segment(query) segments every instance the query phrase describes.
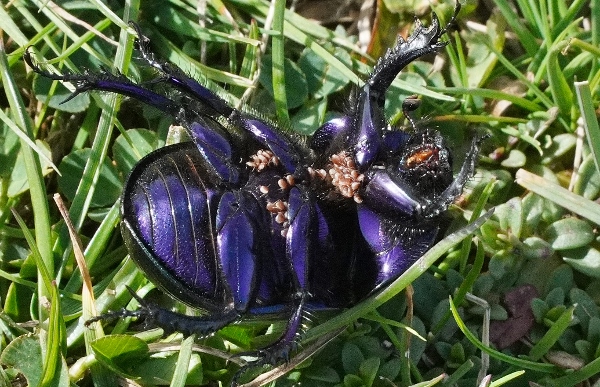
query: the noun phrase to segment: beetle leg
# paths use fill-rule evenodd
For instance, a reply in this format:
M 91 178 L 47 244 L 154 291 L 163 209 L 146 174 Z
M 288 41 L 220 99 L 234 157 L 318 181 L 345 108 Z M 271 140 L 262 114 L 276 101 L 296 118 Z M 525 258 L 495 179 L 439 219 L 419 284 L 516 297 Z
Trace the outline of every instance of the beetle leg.
M 220 180 L 233 184 L 238 184 L 240 177 L 240 169 L 238 165 L 234 160 L 234 152 L 228 139 L 228 135 L 223 129 L 221 125 L 209 118 L 196 117 L 194 122 L 184 124 L 188 131 L 199 151 L 207 162 L 207 164 Z
M 248 132 L 260 143 L 272 151 L 282 162 L 288 173 L 294 173 L 298 165 L 299 151 L 293 146 L 291 141 L 269 124 L 229 106 L 227 102 L 186 74 L 178 67 L 167 62 L 157 61 L 149 47 L 148 40 L 141 32 L 138 25 L 132 23 L 138 34 L 138 41 L 142 55 L 149 65 L 158 70 L 163 80 L 192 98 L 201 104 L 203 108 L 199 109 L 199 114 L 214 117 L 221 116 L 228 119 L 234 127 L 240 128 Z M 194 112 L 185 115 L 192 121 L 196 118 Z
M 144 324 L 148 327 L 158 327 L 163 329 L 165 335 L 175 332 L 179 332 L 186 336 L 193 334 L 204 336 L 211 334 L 237 320 L 240 316 L 238 312 L 232 309 L 219 312 L 206 316 L 190 316 L 161 308 L 154 304 L 146 301 L 140 297 L 127 285 L 127 289 L 139 304 L 139 308 L 133 311 L 124 309 L 103 314 L 92 318 L 84 323 L 86 327 L 95 322 L 117 318 L 132 317 L 144 319 Z
M 353 114 L 351 128 L 349 132 L 343 127 L 337 130 L 346 136 L 347 147 L 353 149 L 355 161 L 361 173 L 369 168 L 379 155 L 382 144 L 382 131 L 386 126 L 384 110 L 385 94 L 393 81 L 403 68 L 416 59 L 423 56 L 437 51 L 448 43 L 439 40 L 449 27 L 454 22 L 461 7 L 457 1 L 452 18 L 446 27 L 442 29 L 436 14 L 432 12 L 432 22 L 430 28 L 424 28 L 420 21 L 416 19 L 416 28 L 406 41 L 400 36 L 395 46 L 387 51 L 385 55 L 379 59 L 370 77 L 361 90 Z M 326 133 L 331 130 L 327 127 L 322 131 Z
M 306 299 L 308 298 L 307 293 L 302 292 L 295 295 L 294 306 L 293 312 L 288 321 L 286 329 L 280 338 L 276 342 L 265 348 L 259 350 L 258 353 L 261 357 L 264 364 L 276 364 L 283 360 L 287 362 L 289 361 L 291 351 L 293 351 L 298 339 L 298 333 L 301 329 L 301 326 Z
M 291 268 L 294 293 L 291 302 L 292 312 L 289 318 L 285 331 L 274 343 L 258 351 L 260 359 L 257 364 L 276 364 L 282 361 L 289 361 L 289 357 L 297 342 L 303 318 L 305 304 L 310 294 L 309 283 L 310 269 L 309 265 L 311 258 L 324 254 L 324 248 L 329 233 L 326 222 L 319 208 L 297 186 L 290 189 L 288 204 L 289 229 L 286 234 L 286 255 Z M 242 369 L 238 374 L 244 373 Z
M 295 348 L 298 341 L 298 334 L 302 320 L 305 303 L 308 296 L 305 294 L 296 294 L 294 310 L 288 321 L 286 329 L 278 340 L 266 347 L 260 349 L 256 351 L 239 353 L 235 356 L 244 356 L 249 355 L 258 357 L 257 361 L 252 361 L 241 367 L 232 378 L 231 386 L 237 386 L 239 380 L 247 370 L 266 365 L 275 365 L 282 362 L 289 362 L 291 353 Z
M 453 14 L 447 25 L 442 29 L 438 18 L 435 12 L 432 12 L 431 26 L 426 29 L 418 19 L 415 20 L 416 28 L 406 40 L 399 36 L 395 46 L 387 51 L 384 56 L 379 59 L 367 83 L 370 87 L 370 99 L 382 108 L 385 101 L 385 93 L 395 78 L 404 67 L 418 58 L 437 51 L 447 45 L 447 42 L 440 42 L 439 40 L 447 31 L 450 26 L 454 23 L 462 5 L 457 0 Z
M 174 101 L 139 85 L 135 84 L 122 75 L 113 75 L 107 72 L 97 73 L 86 72 L 82 74 L 54 74 L 42 69 L 37 63 L 35 63 L 30 52 L 26 51 L 23 57 L 26 63 L 31 67 L 33 71 L 45 77 L 55 80 L 72 83 L 77 89 L 62 103 L 69 101 L 80 93 L 95 90 L 113 92 L 137 99 L 166 113 L 174 116 L 178 113 L 180 109 Z
M 393 213 L 401 217 L 419 217 L 423 210 L 424 205 L 418 198 L 409 185 L 403 182 L 393 178 L 387 170 L 375 170 L 370 176 L 363 193 L 362 192 L 363 203 L 370 208 L 376 209 L 379 213 Z
M 462 165 L 461 169 L 450 185 L 437 197 L 430 203 L 425 206 L 422 211 L 422 216 L 425 218 L 432 218 L 438 215 L 447 209 L 449 205 L 453 203 L 461 194 L 465 185 L 468 180 L 474 173 L 477 159 L 479 154 L 479 150 L 481 143 L 486 137 L 475 137 L 472 141 L 471 146 Z
M 130 25 L 135 29 L 138 36 L 137 40 L 140 52 L 147 63 L 158 71 L 162 81 L 167 83 L 192 97 L 197 101 L 202 103 L 207 108 L 203 112 L 208 115 L 214 117 L 220 116 L 227 117 L 231 115 L 235 110 L 224 100 L 192 78 L 186 75 L 185 72 L 175 65 L 164 61 L 156 60 L 154 54 L 151 50 L 149 44 L 149 39 L 143 35 L 138 24 L 130 22 Z
M 259 236 L 265 233 L 266 228 L 260 219 L 256 220 L 256 214 L 262 213 L 258 203 L 250 194 L 227 192 L 222 196 L 217 213 L 216 224 L 218 256 L 222 280 L 227 288 L 234 308 L 240 312 L 247 311 L 254 299 L 258 287 L 259 255 L 264 252 L 260 250 Z
M 409 224 L 412 222 L 405 222 L 399 223 L 397 218 L 374 212 L 367 206 L 359 205 L 358 213 L 361 231 L 365 239 L 374 253 L 375 261 L 377 265 L 377 278 L 375 284 L 375 289 L 392 279 L 396 278 L 407 269 L 428 250 L 435 240 L 440 227 L 430 224 Z

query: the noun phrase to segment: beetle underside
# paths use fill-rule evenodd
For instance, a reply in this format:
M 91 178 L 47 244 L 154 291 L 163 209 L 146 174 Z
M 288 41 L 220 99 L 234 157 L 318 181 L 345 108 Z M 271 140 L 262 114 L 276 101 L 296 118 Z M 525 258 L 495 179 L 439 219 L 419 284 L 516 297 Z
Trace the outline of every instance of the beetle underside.
M 474 140 L 458 174 L 453 178 L 450 153 L 441 135 L 433 129 L 415 127 L 412 134 L 388 127 L 384 114 L 385 92 L 397 75 L 409 63 L 446 45 L 439 40 L 448 27 L 441 28 L 434 12 L 430 28 L 419 24 L 407 40 L 400 39 L 378 62 L 349 113 L 323 124 L 308 141 L 301 141 L 266 122 L 235 109 L 172 64 L 156 60 L 148 47 L 148 41 L 138 29 L 140 51 L 146 63 L 157 70 L 156 80 L 140 85 L 111 74 L 54 75 L 40 69 L 26 52 L 25 59 L 35 71 L 50 78 L 73 83 L 77 87 L 73 96 L 84 91 L 101 90 L 127 95 L 169 114 L 187 130 L 192 141 L 160 148 L 145 157 L 131 170 L 122 197 L 122 233 L 132 258 L 151 281 L 168 294 L 189 305 L 206 310 L 207 316 L 193 317 L 172 313 L 140 300 L 141 310 L 100 316 L 93 321 L 116 315 L 137 315 L 166 330 L 207 335 L 251 313 L 288 313 L 289 322 L 280 340 L 259 352 L 264 363 L 276 363 L 288 358 L 297 337 L 306 305 L 315 309 L 350 307 L 399 276 L 431 247 L 438 233 L 438 218 L 459 195 L 475 167 L 479 141 Z M 458 2 L 450 23 L 454 22 L 460 8 Z

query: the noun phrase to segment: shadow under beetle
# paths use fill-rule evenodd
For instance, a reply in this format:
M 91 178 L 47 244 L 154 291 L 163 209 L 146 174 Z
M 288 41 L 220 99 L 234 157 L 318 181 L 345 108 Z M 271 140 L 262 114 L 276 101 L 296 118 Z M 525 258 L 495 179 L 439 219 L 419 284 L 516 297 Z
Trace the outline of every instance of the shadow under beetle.
M 208 334 L 250 314 L 288 313 L 289 321 L 283 335 L 273 344 L 259 351 L 262 362 L 274 364 L 288 358 L 300 327 L 304 308 L 344 308 L 355 304 L 399 276 L 431 247 L 438 232 L 439 217 L 458 196 L 474 171 L 480 140 L 474 139 L 457 177 L 453 177 L 450 153 L 438 131 L 416 126 L 411 134 L 389 127 L 384 116 L 385 92 L 403 67 L 421 56 L 437 51 L 448 43 L 438 40 L 446 32 L 433 12 L 431 26 L 424 28 L 419 22 L 408 40 L 402 39 L 379 60 L 349 113 L 323 124 L 307 142 L 249 114 L 238 111 L 175 66 L 155 59 L 148 46 L 148 40 L 138 31 L 140 51 L 145 61 L 157 71 L 157 79 L 139 86 L 121 76 L 88 73 L 56 75 L 39 69 L 27 52 L 24 59 L 38 73 L 55 80 L 74 83 L 76 90 L 71 97 L 89 90 L 109 91 L 133 97 L 170 115 L 188 131 L 191 141 L 161 148 L 144 157 L 129 174 L 122 196 L 122 233 L 131 257 L 152 282 L 176 299 L 207 312 L 205 316 L 193 317 L 171 312 L 140 300 L 140 309 L 101 316 L 132 315 L 141 317 L 168 332 Z M 458 2 L 449 25 L 454 22 L 460 8 Z

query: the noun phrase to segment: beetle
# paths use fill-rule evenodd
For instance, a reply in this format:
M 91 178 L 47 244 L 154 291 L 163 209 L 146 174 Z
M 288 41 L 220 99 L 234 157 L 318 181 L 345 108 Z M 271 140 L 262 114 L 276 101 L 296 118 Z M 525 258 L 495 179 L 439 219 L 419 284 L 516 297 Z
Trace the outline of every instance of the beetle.
M 121 232 L 131 257 L 154 284 L 175 299 L 206 312 L 203 316 L 189 316 L 168 311 L 139 298 L 140 309 L 99 316 L 91 321 L 103 320 L 108 316 L 137 316 L 168 332 L 207 335 L 248 315 L 287 314 L 288 324 L 280 338 L 258 352 L 264 363 L 274 364 L 289 358 L 306 309 L 345 308 L 356 304 L 395 279 L 431 247 L 439 231 L 440 217 L 461 193 L 474 171 L 481 140 L 474 139 L 457 175 L 453 176 L 451 153 L 439 131 L 415 123 L 409 116 L 410 103 L 403 108 L 413 128 L 410 133 L 388 126 L 384 113 L 385 93 L 399 72 L 415 59 L 437 51 L 448 43 L 440 40 L 457 17 L 460 7 L 458 1 L 448 26 L 442 28 L 434 12 L 429 28 L 419 23 L 406 41 L 402 37 L 377 63 L 348 113 L 325 123 L 308 139 L 279 130 L 275 125 L 229 106 L 225 101 L 172 64 L 156 59 L 137 25 L 139 49 L 146 64 L 154 68 L 158 78 L 142 85 L 110 73 L 52 74 L 36 65 L 27 51 L 24 58 L 34 71 L 52 79 L 75 84 L 76 90 L 69 98 L 86 91 L 98 90 L 119 93 L 138 100 L 172 116 L 188 133 L 191 141 L 163 147 L 142 158 L 127 177 L 121 200 Z

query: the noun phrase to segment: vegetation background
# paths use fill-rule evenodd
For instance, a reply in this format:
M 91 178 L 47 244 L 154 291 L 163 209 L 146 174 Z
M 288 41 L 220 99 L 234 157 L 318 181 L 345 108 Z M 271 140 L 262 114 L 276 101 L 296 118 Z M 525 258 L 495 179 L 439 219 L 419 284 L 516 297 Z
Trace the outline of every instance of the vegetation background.
M 63 104 L 70 87 L 34 75 L 21 59 L 28 46 L 43 68 L 64 72 L 99 71 L 102 67 L 138 80 L 151 75 L 136 55 L 130 20 L 138 22 L 159 56 L 175 63 L 240 108 L 255 109 L 301 134 L 310 135 L 323 121 L 346 108 L 351 90 L 367 77 L 375 59 L 414 28 L 414 14 L 427 25 L 431 8 L 446 22 L 454 9 L 453 1 L 302 1 L 260 0 L 74 1 L 4 0 L 0 9 L 0 72 L 4 93 L 0 94 L 0 364 L 0 385 L 58 386 L 77 385 L 228 385 L 243 360 L 229 354 L 256 348 L 276 338 L 284 322 L 257 318 L 227 327 L 209 338 L 187 338 L 144 329 L 123 319 L 109 326 L 83 326 L 93 314 L 137 305 L 124 286 L 183 312 L 185 308 L 161 296 L 130 261 L 118 231 L 118 201 L 127 172 L 143 155 L 165 144 L 170 121 L 155 111 L 110 94 L 83 94 Z M 479 385 L 544 386 L 598 385 L 600 369 L 600 256 L 597 227 L 600 223 L 600 133 L 598 129 L 600 0 L 465 0 L 455 31 L 448 33 L 449 46 L 436 57 L 413 63 L 402 73 L 387 95 L 387 113 L 392 125 L 405 125 L 400 102 L 409 95 L 418 94 L 424 102 L 414 116 L 442 131 L 451 142 L 458 165 L 474 133 L 488 132 L 478 172 L 452 213 L 447 236 L 414 267 L 379 295 L 333 317 L 314 315 L 295 358 L 273 371 L 263 368 L 244 374 L 241 380 L 281 376 L 276 385 L 337 386 Z M 82 246 L 71 242 L 68 228 L 51 196 L 56 192 L 62 197 Z M 463 228 L 493 206 L 493 217 Z

